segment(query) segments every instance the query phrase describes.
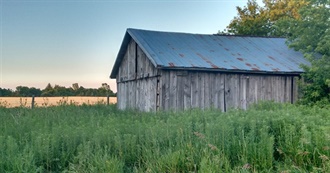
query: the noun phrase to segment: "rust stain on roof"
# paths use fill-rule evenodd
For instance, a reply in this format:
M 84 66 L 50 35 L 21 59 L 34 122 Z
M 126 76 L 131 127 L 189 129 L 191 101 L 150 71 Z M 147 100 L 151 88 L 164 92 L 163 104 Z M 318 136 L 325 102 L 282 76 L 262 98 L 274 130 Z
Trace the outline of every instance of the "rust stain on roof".
M 244 59 L 242 58 L 235 58 L 240 61 L 244 61 Z
M 179 56 L 183 58 L 184 56 L 184 54 L 179 54 Z
M 256 68 L 250 68 L 255 71 L 260 71 L 260 69 Z
M 209 60 L 205 57 L 199 53 L 196 53 L 196 55 L 197 55 L 201 58 L 206 62 L 211 65 L 212 68 L 220 68 L 214 64 Z
M 275 61 L 275 58 L 271 56 L 269 56 L 267 57 Z
M 252 67 L 252 65 L 248 63 L 245 63 L 247 66 Z
M 234 66 L 230 66 L 234 69 L 238 69 L 238 68 Z
M 229 51 L 229 49 L 227 48 L 223 48 L 227 51 Z
M 213 64 L 211 64 L 212 68 L 219 68 L 219 67 Z
M 273 71 L 279 71 L 281 69 L 277 68 L 272 68 Z
M 241 54 L 239 53 L 236 54 L 239 56 L 241 56 Z
M 170 67 L 175 67 L 174 63 L 170 63 L 172 62 L 168 63 Z

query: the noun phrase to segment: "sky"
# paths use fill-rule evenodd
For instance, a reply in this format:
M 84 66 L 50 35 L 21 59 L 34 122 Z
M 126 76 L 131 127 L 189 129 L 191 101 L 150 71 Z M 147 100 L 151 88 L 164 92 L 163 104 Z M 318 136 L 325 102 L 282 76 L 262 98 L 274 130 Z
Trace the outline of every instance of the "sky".
M 103 83 L 108 83 L 113 91 L 117 91 L 115 80 L 109 77 L 127 28 L 132 28 L 163 31 L 208 34 L 213 34 L 223 30 L 237 14 L 236 6 L 245 6 L 248 0 L 92 0 L 0 0 L 0 88 L 9 88 L 14 90 L 18 86 L 26 86 L 44 89 L 48 83 L 69 87 L 76 83 L 86 88 L 98 88 Z

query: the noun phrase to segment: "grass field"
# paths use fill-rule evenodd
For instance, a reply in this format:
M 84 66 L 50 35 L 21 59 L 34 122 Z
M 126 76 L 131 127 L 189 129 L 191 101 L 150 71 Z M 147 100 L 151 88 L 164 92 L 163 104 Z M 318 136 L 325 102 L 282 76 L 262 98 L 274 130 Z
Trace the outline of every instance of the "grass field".
M 35 106 L 43 106 L 41 107 L 50 106 L 55 106 L 63 104 L 73 104 L 77 105 L 88 104 L 97 104 L 101 103 L 106 104 L 107 102 L 107 97 L 92 97 L 84 96 L 86 97 L 76 96 L 72 96 L 68 97 L 35 97 Z M 0 106 L 9 107 L 7 108 L 16 107 L 31 107 L 32 97 L 0 97 Z M 118 101 L 116 97 L 110 97 L 110 101 L 109 99 L 110 104 L 114 104 Z
M 214 110 L 193 110 L 182 112 L 143 113 L 134 111 L 118 111 L 114 105 L 92 105 L 76 106 L 72 105 L 32 109 L 24 108 L 0 108 L 0 172 L 143 172 L 265 172 L 330 172 L 330 114 L 328 109 L 313 108 L 301 106 L 288 105 L 269 103 L 263 103 L 246 111 L 234 110 L 224 113 Z

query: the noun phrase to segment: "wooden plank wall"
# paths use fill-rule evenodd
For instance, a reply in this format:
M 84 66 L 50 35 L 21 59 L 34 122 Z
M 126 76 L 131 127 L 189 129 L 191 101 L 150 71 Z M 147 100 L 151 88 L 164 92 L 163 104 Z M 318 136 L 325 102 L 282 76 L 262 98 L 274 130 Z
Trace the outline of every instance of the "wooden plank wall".
M 156 111 L 157 91 L 157 82 L 158 72 L 155 68 L 153 64 L 149 61 L 147 57 L 137 44 L 132 39 L 128 46 L 127 51 L 120 65 L 117 77 L 117 107 L 120 109 L 127 109 L 127 108 L 140 110 L 143 111 Z
M 295 83 L 296 78 L 291 76 L 278 76 L 262 75 L 238 74 L 207 72 L 185 71 L 171 71 L 163 70 L 160 79 L 161 81 L 160 110 L 184 110 L 192 108 L 199 108 L 203 109 L 208 108 L 215 108 L 224 111 L 233 108 L 237 108 L 246 109 L 252 104 L 262 100 L 272 100 L 278 102 L 295 102 L 297 99 L 297 95 L 298 89 Z

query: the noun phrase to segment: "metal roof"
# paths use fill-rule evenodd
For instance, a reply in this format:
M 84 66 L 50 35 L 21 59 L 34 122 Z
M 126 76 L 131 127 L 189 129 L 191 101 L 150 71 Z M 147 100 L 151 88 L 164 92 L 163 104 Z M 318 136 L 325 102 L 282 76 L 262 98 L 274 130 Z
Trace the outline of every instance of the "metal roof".
M 151 31 L 135 29 L 127 29 L 126 33 L 110 77 L 115 78 L 122 60 L 126 51 L 129 42 L 131 38 L 139 45 L 153 64 L 158 68 L 183 69 L 210 70 L 233 71 L 247 71 L 253 73 L 291 73 L 298 74 L 303 72 L 299 64 L 310 64 L 304 57 L 302 53 L 288 48 L 285 38 L 252 37 L 242 36 L 216 35 L 193 34 L 168 32 Z

